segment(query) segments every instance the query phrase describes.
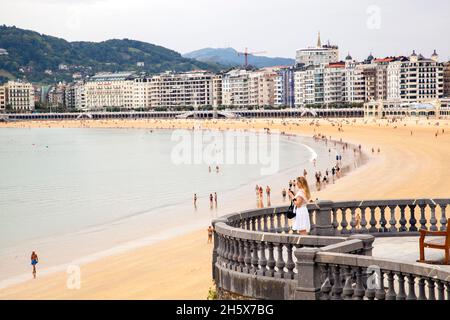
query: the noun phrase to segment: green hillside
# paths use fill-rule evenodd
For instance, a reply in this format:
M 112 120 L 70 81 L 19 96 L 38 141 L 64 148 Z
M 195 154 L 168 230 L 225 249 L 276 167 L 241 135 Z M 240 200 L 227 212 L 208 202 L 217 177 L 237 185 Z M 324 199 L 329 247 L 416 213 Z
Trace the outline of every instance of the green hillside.
M 93 42 L 69 42 L 63 39 L 41 34 L 36 32 L 3 25 L 0 29 L 0 48 L 7 50 L 8 54 L 0 55 L 0 81 L 9 78 L 23 78 L 35 83 L 52 83 L 63 80 L 71 82 L 73 73 L 90 74 L 103 71 L 137 71 L 151 73 L 156 73 L 168 70 L 179 71 L 187 71 L 197 69 L 216 71 L 220 70 L 220 64 L 206 63 L 183 57 L 178 53 L 163 47 L 144 42 L 126 39 L 121 40 L 115 39 L 97 43 Z M 137 66 L 137 62 L 143 62 L 144 66 Z

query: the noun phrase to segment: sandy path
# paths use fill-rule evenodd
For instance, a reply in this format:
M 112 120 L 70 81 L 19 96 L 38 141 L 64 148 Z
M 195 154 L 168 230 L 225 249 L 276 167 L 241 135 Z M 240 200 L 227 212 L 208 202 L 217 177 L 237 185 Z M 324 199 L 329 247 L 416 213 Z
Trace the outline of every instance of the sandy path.
M 440 121 L 439 128 L 434 125 L 435 121 L 430 122 L 423 120 L 418 124 L 414 121 L 402 123 L 386 126 L 386 122 L 364 124 L 362 120 L 349 124 L 343 124 L 343 132 L 338 131 L 337 126 L 333 126 L 327 121 L 321 119 L 319 127 L 309 125 L 309 121 L 301 122 L 301 126 L 292 125 L 282 126 L 279 120 L 274 120 L 274 124 L 270 124 L 270 128 L 299 133 L 311 136 L 315 133 L 321 133 L 332 138 L 363 145 L 363 150 L 369 153 L 372 147 L 381 149 L 381 153 L 374 155 L 369 163 L 313 196 L 322 199 L 340 200 L 433 197 L 449 197 L 450 182 L 450 133 L 449 122 Z M 169 240 L 150 246 L 107 258 L 82 266 L 82 281 L 80 290 L 68 290 L 66 286 L 67 275 L 63 272 L 23 283 L 0 291 L 0 299 L 182 299 L 205 299 L 211 283 L 211 245 L 206 244 L 206 231 L 201 230 L 196 232 Z M 173 126 L 191 128 L 193 121 L 119 121 L 114 120 L 97 122 L 45 122 L 44 126 L 74 127 L 164 127 L 169 128 Z M 229 128 L 263 128 L 269 126 L 265 119 L 249 122 L 223 121 L 202 123 L 204 127 Z M 7 123 L 0 126 L 24 126 L 22 123 Z M 25 126 L 43 126 L 43 123 L 33 122 Z M 440 133 L 436 139 L 435 134 L 438 129 Z

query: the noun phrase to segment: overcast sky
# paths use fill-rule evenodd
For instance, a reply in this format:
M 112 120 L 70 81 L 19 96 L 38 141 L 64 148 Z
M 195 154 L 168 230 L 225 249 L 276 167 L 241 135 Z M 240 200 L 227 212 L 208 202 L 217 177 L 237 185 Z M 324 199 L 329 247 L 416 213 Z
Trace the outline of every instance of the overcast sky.
M 266 51 L 268 56 L 295 57 L 295 49 L 315 45 L 319 29 L 324 43 L 328 40 L 340 47 L 342 59 L 349 52 L 357 59 L 365 58 L 371 51 L 376 56 L 408 54 L 414 49 L 428 57 L 435 48 L 443 60 L 450 59 L 450 21 L 448 17 L 450 10 L 450 1 L 446 0 L 263 0 L 0 0 L 0 23 L 36 31 L 70 40 L 100 41 L 112 38 L 128 38 L 154 43 L 184 53 L 206 47 L 233 47 L 239 51 L 247 47 L 252 51 Z

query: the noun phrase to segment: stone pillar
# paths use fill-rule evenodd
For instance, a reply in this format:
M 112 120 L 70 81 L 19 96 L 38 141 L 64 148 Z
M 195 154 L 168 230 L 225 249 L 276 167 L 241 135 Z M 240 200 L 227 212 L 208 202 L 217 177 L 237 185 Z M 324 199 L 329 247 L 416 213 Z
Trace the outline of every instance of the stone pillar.
M 295 255 L 297 259 L 296 264 L 298 275 L 298 284 L 295 293 L 294 298 L 297 300 L 317 300 L 320 298 L 321 278 L 321 271 L 319 266 L 315 263 L 315 259 L 316 255 L 320 250 L 319 248 L 300 248 L 295 251 Z
M 216 232 L 214 232 L 213 235 L 213 243 L 212 262 L 212 278 L 215 280 L 217 280 L 216 275 L 216 271 L 215 264 L 217 261 L 217 253 L 219 242 L 219 240 Z M 215 229 L 215 225 L 220 222 L 222 222 L 226 223 L 226 219 L 220 218 L 212 220 L 211 224 L 214 229 Z
M 362 251 L 364 251 L 360 254 L 367 256 L 372 256 L 373 243 L 375 239 L 375 237 L 371 235 L 365 234 L 355 234 L 353 235 L 352 235 L 348 238 L 349 240 L 356 239 L 363 241 L 363 247 Z
M 335 231 L 332 224 L 332 210 L 333 202 L 326 200 L 316 202 L 318 209 L 315 214 L 315 228 L 314 235 L 325 236 L 331 236 L 335 235 Z

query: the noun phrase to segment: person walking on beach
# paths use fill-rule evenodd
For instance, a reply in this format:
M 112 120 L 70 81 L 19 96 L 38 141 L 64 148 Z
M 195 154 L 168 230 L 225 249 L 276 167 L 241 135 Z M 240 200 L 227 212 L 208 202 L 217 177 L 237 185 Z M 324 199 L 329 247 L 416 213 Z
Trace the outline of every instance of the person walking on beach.
M 213 196 L 214 195 L 210 194 L 210 207 L 212 210 L 213 206 Z
M 31 261 L 32 269 L 33 278 L 36 279 L 36 265 L 38 264 L 39 260 L 37 254 L 36 255 L 35 251 L 32 251 L 31 257 Z
M 214 200 L 216 208 L 217 208 L 217 204 L 218 200 L 217 194 L 218 193 L 214 192 Z
M 311 225 L 310 221 L 309 212 L 307 208 L 307 205 L 311 197 L 310 190 L 307 181 L 304 177 L 298 177 L 296 183 L 297 183 L 298 191 L 295 195 L 291 192 L 290 197 L 294 203 L 295 207 L 295 212 L 296 214 L 294 223 L 292 227 L 292 230 L 299 233 L 301 235 L 306 235 L 309 233 Z
M 208 234 L 208 238 L 207 243 L 212 243 L 212 239 L 214 228 L 213 230 L 212 226 L 209 226 L 207 230 Z
M 194 196 L 193 200 L 194 198 L 194 206 L 196 209 L 197 205 L 197 195 L 195 192 Z
M 306 179 L 307 173 L 306 168 L 305 170 L 304 168 L 303 175 Z
M 271 189 L 269 186 L 266 186 L 266 194 L 268 201 L 270 201 L 270 197 Z

